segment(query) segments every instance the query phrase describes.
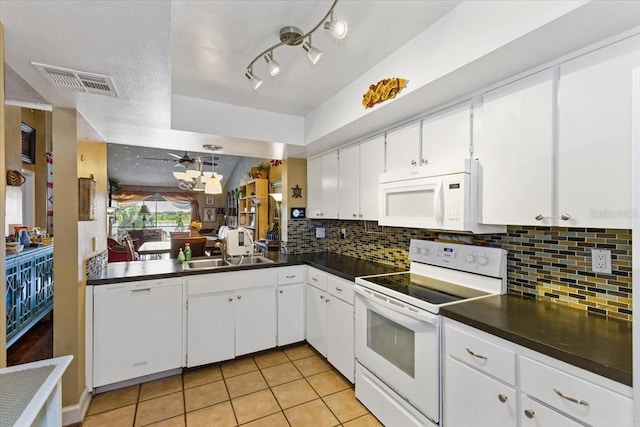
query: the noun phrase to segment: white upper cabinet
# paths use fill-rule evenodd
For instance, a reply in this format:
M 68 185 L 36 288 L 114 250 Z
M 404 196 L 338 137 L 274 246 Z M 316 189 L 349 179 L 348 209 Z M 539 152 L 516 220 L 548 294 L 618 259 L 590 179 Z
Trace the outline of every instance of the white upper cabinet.
M 307 218 L 322 218 L 333 219 L 338 218 L 338 151 L 333 151 L 307 161 L 307 185 L 308 189 L 307 200 Z
M 385 171 L 385 139 L 383 134 L 372 139 L 365 141 L 360 144 L 360 166 L 359 170 L 360 180 L 360 202 L 359 219 L 377 221 L 378 219 L 378 187 L 379 175 Z
M 553 212 L 553 113 L 554 85 L 552 72 L 543 72 L 500 88 L 485 95 L 482 104 L 474 107 L 474 158 L 478 158 L 481 168 L 481 223 L 489 224 L 550 225 Z
M 339 219 L 359 219 L 360 203 L 360 176 L 359 172 L 360 168 L 360 145 L 356 144 L 339 150 L 339 192 L 339 199 L 338 203 L 339 207 Z
M 458 106 L 452 109 L 436 113 L 423 119 L 422 126 L 421 158 L 420 163 L 425 166 L 431 175 L 447 174 L 456 171 L 461 171 L 464 165 L 464 159 L 470 158 L 471 140 L 471 107 L 467 104 L 462 107 Z
M 384 134 L 367 141 L 339 150 L 339 198 L 338 202 L 340 219 L 378 220 L 378 182 L 379 174 L 384 172 L 384 159 L 385 151 Z
M 636 37 L 577 58 L 560 66 L 559 92 L 558 147 L 558 210 L 561 217 L 560 225 L 578 227 L 631 228 L 631 198 L 632 70 L 640 65 L 640 37 Z
M 407 169 L 411 167 L 420 165 L 420 140 L 421 122 L 418 121 L 401 128 L 393 130 L 387 133 L 386 156 L 386 171 L 390 171 Z

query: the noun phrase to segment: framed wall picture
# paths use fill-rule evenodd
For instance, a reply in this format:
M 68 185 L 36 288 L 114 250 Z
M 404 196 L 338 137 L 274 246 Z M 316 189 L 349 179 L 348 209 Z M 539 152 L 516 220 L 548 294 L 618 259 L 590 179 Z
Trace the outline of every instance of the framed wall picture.
M 203 214 L 202 221 L 210 222 L 216 220 L 216 209 L 214 208 L 209 208 L 205 207 L 204 209 L 203 207 Z
M 35 164 L 35 154 L 36 134 L 36 130 L 23 122 L 21 123 L 22 143 L 22 162 L 31 164 Z
M 213 206 L 214 204 L 214 196 L 212 195 L 207 195 L 205 198 L 205 205 L 208 206 Z

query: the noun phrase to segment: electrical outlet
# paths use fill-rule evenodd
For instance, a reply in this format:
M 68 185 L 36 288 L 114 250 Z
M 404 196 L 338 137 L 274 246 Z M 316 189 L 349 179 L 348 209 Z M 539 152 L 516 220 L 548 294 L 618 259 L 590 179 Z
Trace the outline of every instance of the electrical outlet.
M 346 239 L 346 229 L 344 228 L 342 228 L 340 232 L 340 238 L 342 239 Z
M 592 249 L 592 271 L 595 272 L 611 274 L 612 273 L 611 258 L 611 250 L 606 250 Z

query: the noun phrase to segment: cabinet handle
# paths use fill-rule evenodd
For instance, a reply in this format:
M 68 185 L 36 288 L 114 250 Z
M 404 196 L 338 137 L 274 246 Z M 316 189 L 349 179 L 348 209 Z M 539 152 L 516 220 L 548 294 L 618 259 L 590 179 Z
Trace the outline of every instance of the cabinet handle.
M 234 301 L 233 300 L 233 297 L 229 297 L 228 300 L 230 302 Z
M 364 215 L 363 214 L 359 214 L 359 218 L 362 218 Z
M 524 413 L 527 418 L 532 419 L 534 418 L 535 413 L 534 411 L 530 409 L 526 409 L 525 411 L 524 409 Z
M 297 276 L 295 275 L 286 275 L 288 276 L 284 276 L 289 279 L 294 278 Z
M 282 294 L 283 294 L 283 290 L 279 290 L 279 293 Z
M 237 298 L 239 301 L 241 299 L 241 295 L 238 295 Z
M 553 389 L 556 394 L 562 398 L 572 402 L 578 404 L 586 406 L 590 406 L 588 402 L 583 400 L 579 400 L 575 398 L 565 395 L 560 391 L 559 390 L 554 388 L 555 389 Z
M 508 399 L 508 397 L 507 396 L 502 394 L 498 394 L 498 400 L 503 403 L 505 403 Z
M 424 165 L 426 165 L 428 162 L 428 160 L 426 159 L 421 159 L 421 163 Z
M 486 360 L 489 359 L 485 356 L 474 353 L 473 351 L 468 348 L 466 348 L 466 351 L 472 356 L 481 359 Z
M 544 219 L 544 216 L 542 214 L 538 214 L 535 216 L 535 220 L 540 221 Z
M 320 297 L 321 300 L 324 300 L 325 297 L 322 295 Z
M 140 289 L 134 289 L 130 291 L 133 293 L 151 293 L 151 289 L 149 288 L 142 288 Z
M 335 286 L 336 291 L 340 293 L 343 291 L 342 288 L 336 287 Z
M 326 298 L 325 301 L 325 303 L 329 303 L 330 299 L 328 298 Z
M 354 218 L 357 218 L 357 214 L 355 213 L 352 214 Z
M 412 165 L 410 166 L 416 166 L 417 164 L 418 163 L 414 160 L 411 160 L 410 164 Z
M 319 280 L 315 277 L 312 277 L 312 279 L 315 283 L 316 282 Z
M 565 220 L 570 220 L 571 218 L 571 216 L 567 213 L 562 213 L 560 217 L 561 219 L 567 221 Z

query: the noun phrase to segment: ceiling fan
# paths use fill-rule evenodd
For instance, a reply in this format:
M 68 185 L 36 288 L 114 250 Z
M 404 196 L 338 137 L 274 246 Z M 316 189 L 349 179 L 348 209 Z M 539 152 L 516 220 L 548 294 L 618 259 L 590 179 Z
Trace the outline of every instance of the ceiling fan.
M 156 160 L 168 162 L 175 162 L 175 167 L 181 167 L 188 168 L 195 163 L 195 159 L 190 157 L 185 150 L 184 155 L 180 156 L 170 152 L 167 152 L 167 154 L 175 158 L 143 158 L 146 160 Z M 202 164 L 207 165 L 212 165 L 212 161 L 202 161 Z M 219 157 L 214 157 L 213 160 L 219 160 Z

